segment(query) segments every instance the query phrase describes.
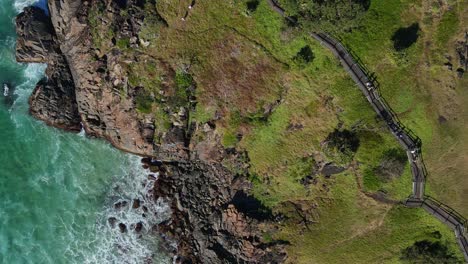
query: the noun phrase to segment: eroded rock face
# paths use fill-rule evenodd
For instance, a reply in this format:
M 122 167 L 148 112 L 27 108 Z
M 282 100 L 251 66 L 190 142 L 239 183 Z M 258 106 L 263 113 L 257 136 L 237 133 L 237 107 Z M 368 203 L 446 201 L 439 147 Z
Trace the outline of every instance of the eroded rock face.
M 20 62 L 47 63 L 46 78 L 40 81 L 37 85 L 30 99 L 30 111 L 33 116 L 53 126 L 69 130 L 80 130 L 80 119 L 75 97 L 75 87 L 72 76 L 65 58 L 61 52 L 50 20 L 46 15 L 42 9 L 35 7 L 27 7 L 23 13 L 18 16 L 16 21 L 18 36 L 16 58 Z
M 86 1 L 58 1 L 49 1 L 49 7 L 55 31 L 60 42 L 60 49 L 67 59 L 76 87 L 76 100 L 84 128 L 88 134 L 108 139 L 115 146 L 129 152 L 145 155 L 154 155 L 153 141 L 151 128 L 152 120 L 147 120 L 136 112 L 134 101 L 132 97 L 124 96 L 107 80 L 109 71 L 115 69 L 117 55 L 96 59 L 95 54 L 100 51 L 94 49 L 89 30 L 87 15 L 90 3 Z
M 16 28 L 18 35 L 16 49 L 16 59 L 20 62 L 33 62 L 44 63 L 48 62 L 50 54 L 54 52 L 55 41 L 53 32 L 53 27 L 50 20 L 42 9 L 35 7 L 28 7 L 16 18 Z

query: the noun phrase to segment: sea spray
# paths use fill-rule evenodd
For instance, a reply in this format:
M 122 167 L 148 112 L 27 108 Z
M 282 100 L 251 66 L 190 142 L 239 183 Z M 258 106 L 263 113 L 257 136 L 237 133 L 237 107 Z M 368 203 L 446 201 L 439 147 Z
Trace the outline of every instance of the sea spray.
M 167 263 L 168 259 L 159 257 L 154 254 L 154 249 L 158 247 L 157 242 L 154 236 L 154 227 L 171 216 L 169 205 L 166 201 L 160 199 L 155 202 L 152 193 L 152 189 L 157 178 L 157 175 L 153 174 L 148 170 L 144 169 L 138 157 L 132 157 L 129 159 L 131 169 L 128 177 L 120 178 L 115 180 L 107 196 L 107 205 L 100 216 L 97 224 L 99 232 L 105 234 L 97 255 L 87 261 L 87 263 L 104 263 L 102 262 L 114 263 L 120 261 L 126 263 L 137 263 L 143 260 L 151 261 L 151 263 Z
M 14 5 L 15 10 L 19 13 L 19 12 L 23 11 L 24 8 L 29 6 L 33 6 L 33 5 L 41 8 L 46 11 L 48 11 L 47 4 L 47 0 L 16 0 L 13 5 Z
M 14 5 L 13 3 L 15 9 L 18 13 L 22 11 L 25 7 L 30 6 L 36 3 L 38 1 L 36 0 L 18 0 L 14 1 Z
M 28 99 L 36 84 L 44 75 L 46 64 L 20 64 L 15 62 L 14 49 L 15 38 L 14 27 L 14 15 L 35 1 L 24 1 L 0 0 L 0 83 L 10 83 L 16 98 L 13 104 L 6 104 L 4 98 L 0 98 L 0 198 L 0 263 L 139 263 L 143 263 L 151 258 L 153 263 L 170 263 L 170 259 L 158 250 L 158 236 L 152 233 L 152 227 L 169 216 L 168 205 L 163 201 L 154 202 L 148 194 L 154 182 L 154 178 L 148 178 L 148 172 L 141 167 L 140 158 L 118 151 L 102 140 L 94 140 L 72 133 L 68 133 L 46 126 L 41 122 L 34 119 L 28 114 Z M 127 226 L 127 233 L 120 233 L 120 229 L 110 226 L 108 219 L 113 216 Z M 126 209 L 117 210 L 114 204 L 125 200 L 129 203 Z M 141 200 L 140 208 L 133 208 L 132 204 L 135 199 Z M 135 233 L 135 223 L 142 223 L 140 232 Z M 148 209 L 145 216 L 143 205 Z
M 13 83 L 14 100 L 9 110 L 11 114 L 11 119 L 15 124 L 17 128 L 23 127 L 23 122 L 27 121 L 28 117 L 25 116 L 29 110 L 28 100 L 34 87 L 38 83 L 41 78 L 44 78 L 44 73 L 47 66 L 46 64 L 27 64 L 23 71 L 23 82 L 19 84 Z M 28 119 L 30 121 L 36 121 Z

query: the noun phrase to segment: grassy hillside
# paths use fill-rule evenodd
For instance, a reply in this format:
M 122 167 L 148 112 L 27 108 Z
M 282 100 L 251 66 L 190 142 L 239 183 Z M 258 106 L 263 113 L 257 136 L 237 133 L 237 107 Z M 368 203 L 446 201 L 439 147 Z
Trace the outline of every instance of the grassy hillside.
M 404 208 L 396 203 L 411 194 L 411 174 L 402 150 L 333 55 L 299 28 L 289 25 L 263 1 L 219 1 L 215 4 L 200 0 L 189 10 L 189 0 L 175 1 L 162 0 L 145 6 L 147 16 L 139 37 L 147 44 L 132 48 L 128 39 L 121 38 L 112 43 L 102 36 L 95 36 L 95 44 L 102 50 L 119 50 L 122 54 L 123 71 L 128 75 L 129 87 L 138 93 L 136 103 L 141 114 L 152 114 L 157 118 L 155 142 L 173 123 L 173 117 L 185 107 L 189 116 L 188 125 L 196 129 L 190 143 L 194 145 L 206 139 L 201 128 L 208 122 L 218 136 L 214 140 L 225 148 L 232 148 L 245 153 L 254 196 L 284 218 L 265 234 L 265 239 L 280 238 L 290 242 L 288 249 L 291 263 L 400 263 L 405 250 L 419 241 L 439 242 L 448 256 L 461 259 L 452 232 L 422 210 Z M 428 189 L 438 198 L 468 215 L 468 181 L 466 177 L 467 152 L 465 127 L 467 93 L 461 89 L 466 86 L 466 77 L 458 78 L 455 70 L 446 70 L 444 53 L 450 54 L 455 62 L 454 44 L 463 34 L 464 6 L 456 2 L 439 6 L 436 2 L 415 0 L 385 1 L 374 0 L 356 29 L 339 36 L 378 77 L 383 94 L 405 124 L 423 139 L 425 158 L 431 175 Z M 400 42 L 399 34 L 410 34 L 416 30 L 418 39 L 412 43 Z M 343 172 L 331 175 L 322 171 L 325 164 L 340 168 Z M 229 161 L 221 161 L 235 172 L 241 169 Z M 125 63 L 125 58 L 137 59 L 137 63 Z
M 468 152 L 466 131 L 468 114 L 466 106 L 468 95 L 466 88 L 468 84 L 466 74 L 462 78 L 458 76 L 457 69 L 464 68 L 459 62 L 456 50 L 463 46 L 466 31 L 467 5 L 460 1 L 446 1 L 442 2 L 432 1 L 373 1 L 362 27 L 352 33 L 343 35 L 343 40 L 378 77 L 383 95 L 398 114 L 401 120 L 423 140 L 423 152 L 429 172 L 428 185 L 428 193 L 452 206 L 463 214 L 468 216 L 468 178 L 466 177 Z M 413 25 L 418 25 L 417 40 L 409 47 L 399 51 L 395 50 L 392 38 L 399 29 L 407 29 Z M 451 70 L 449 64 L 453 65 Z

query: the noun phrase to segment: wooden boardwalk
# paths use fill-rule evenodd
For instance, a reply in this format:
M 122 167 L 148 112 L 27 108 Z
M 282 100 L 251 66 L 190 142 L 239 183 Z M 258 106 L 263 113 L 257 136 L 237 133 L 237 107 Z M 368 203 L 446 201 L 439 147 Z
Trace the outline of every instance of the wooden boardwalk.
M 463 216 L 448 206 L 425 194 L 425 183 L 427 175 L 427 171 L 422 157 L 421 146 L 421 139 L 399 121 L 398 117 L 379 92 L 377 81 L 372 76 L 363 66 L 356 57 L 351 54 L 341 43 L 332 37 L 324 33 L 311 33 L 311 36 L 332 52 L 337 58 L 359 88 L 379 117 L 386 122 L 387 126 L 396 139 L 405 150 L 410 164 L 413 182 L 412 187 L 412 193 L 409 198 L 403 202 L 407 207 L 414 208 L 420 207 L 422 208 L 448 226 L 454 231 L 457 241 L 464 255 L 466 261 L 468 264 L 468 222 Z M 285 12 L 275 0 L 267 0 L 273 10 L 287 19 Z
M 380 94 L 378 90 L 378 85 L 370 75 L 357 61 L 343 45 L 325 33 L 311 33 L 311 35 L 325 47 L 329 49 L 338 58 L 345 69 L 352 78 L 380 118 L 386 122 L 388 128 L 401 145 L 406 151 L 410 165 L 413 178 L 412 195 L 403 203 L 410 208 L 421 207 L 452 229 L 454 232 L 458 243 L 464 255 L 466 262 L 468 262 L 468 245 L 467 220 L 460 214 L 448 206 L 425 194 L 425 181 L 427 176 L 427 172 L 422 158 L 421 149 L 421 140 L 408 129 L 399 121 L 397 116 Z

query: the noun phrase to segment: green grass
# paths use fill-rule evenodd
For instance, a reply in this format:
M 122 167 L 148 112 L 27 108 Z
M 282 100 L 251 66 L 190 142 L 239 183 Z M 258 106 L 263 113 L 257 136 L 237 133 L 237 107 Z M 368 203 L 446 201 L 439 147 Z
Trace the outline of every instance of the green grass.
M 142 113 L 146 113 L 147 114 L 152 112 L 152 108 L 154 101 L 149 93 L 145 92 L 142 92 L 137 95 L 135 99 L 137 110 Z
M 186 90 L 191 86 L 192 86 L 194 82 L 192 76 L 189 74 L 180 70 L 176 72 L 175 81 L 175 83 L 178 89 L 182 90 Z
M 128 38 L 121 38 L 116 41 L 116 45 L 119 49 L 124 50 L 130 47 L 130 39 Z
M 98 48 L 102 53 L 106 52 L 110 46 L 111 40 L 115 35 L 112 25 L 111 27 L 106 27 L 102 24 L 101 20 L 103 17 L 105 12 L 105 8 L 103 4 L 98 4 L 92 6 L 89 11 L 88 20 L 90 28 L 92 39 L 94 46 Z
M 192 116 L 193 120 L 201 124 L 206 123 L 211 120 L 213 119 L 215 113 L 206 108 L 202 105 L 201 104 L 197 104 L 195 110 L 195 111 Z
M 466 102 L 466 98 L 461 91 L 467 82 L 456 78 L 454 73 L 447 70 L 443 65 L 447 60 L 447 54 L 455 58 L 455 36 L 463 36 L 460 11 L 465 7 L 458 1 L 448 1 L 449 7 L 427 9 L 422 1 L 403 0 L 405 1 L 373 1 L 370 9 L 360 29 L 342 36 L 343 41 L 355 52 L 378 78 L 383 96 L 397 113 L 402 122 L 422 139 L 423 151 L 429 172 L 427 188 L 429 194 L 434 195 L 467 214 L 466 199 L 466 169 L 463 165 L 462 157 L 467 155 L 461 144 L 453 142 L 464 138 L 466 122 L 455 121 L 448 126 L 437 122 L 438 115 L 457 116 L 457 120 L 465 120 L 462 107 L 466 103 L 453 103 L 458 100 Z M 391 38 L 398 28 L 407 26 L 419 22 L 422 29 L 417 42 L 403 52 L 395 52 Z M 378 188 L 374 177 L 367 175 L 367 183 L 374 189 Z M 409 173 L 405 173 L 399 185 L 409 181 Z M 458 153 L 458 158 L 446 153 Z M 451 59 L 457 68 L 456 59 Z
M 316 101 L 319 96 L 332 95 L 333 106 L 343 108 L 338 117 L 345 127 L 359 126 L 361 145 L 355 157 L 359 164 L 359 173 L 366 191 L 384 191 L 392 199 L 405 199 L 411 192 L 411 175 L 408 164 L 401 176 L 389 182 L 384 182 L 376 176 L 373 170 L 380 162 L 382 156 L 390 149 L 400 148 L 396 140 L 387 131 L 384 124 L 375 123 L 375 114 L 353 83 L 336 65 L 336 60 L 325 51 L 311 43 L 317 58 L 311 65 L 301 72 L 308 78 L 296 77 L 290 80 L 290 88 L 284 104 L 278 107 L 265 125 L 256 127 L 251 135 L 241 143 L 249 152 L 253 171 L 258 174 L 255 181 L 255 195 L 267 205 L 280 208 L 285 201 L 306 200 L 313 203 L 324 199 L 322 190 L 312 188 L 311 193 L 298 183 L 298 174 L 307 175 L 304 171 L 298 171 L 291 168 L 306 166 L 302 158 L 315 150 L 325 135 L 302 131 L 288 134 L 287 127 L 291 121 L 320 114 L 320 103 Z M 336 175 L 336 183 L 326 182 L 334 194 L 329 203 L 321 204 L 319 223 L 314 231 L 296 230 L 297 225 L 291 224 L 285 228 L 290 236 L 280 236 L 295 241 L 290 249 L 302 264 L 314 260 L 319 263 L 331 263 L 347 261 L 358 263 L 380 262 L 382 254 L 386 255 L 383 262 L 390 263 L 399 262 L 400 250 L 421 239 L 430 239 L 430 232 L 440 230 L 444 233 L 444 241 L 450 245 L 451 250 L 458 252 L 452 233 L 435 219 L 421 211 L 397 207 L 389 210 L 388 216 L 384 217 L 382 227 L 361 238 L 350 239 L 343 248 L 335 245 L 338 237 L 349 238 L 350 232 L 344 228 L 366 229 L 371 213 L 382 207 L 367 199 L 369 212 L 357 209 L 356 204 L 363 203 L 353 176 Z M 425 107 L 430 99 L 420 91 L 414 71 L 422 54 L 421 36 L 417 42 L 403 52 L 396 52 L 390 38 L 398 28 L 407 26 L 420 18 L 406 11 L 412 5 L 419 6 L 419 1 L 374 1 L 361 28 L 343 37 L 344 42 L 353 49 L 371 70 L 377 72 L 383 95 L 400 115 L 404 123 L 417 132 L 423 140 L 430 141 L 433 136 L 432 122 L 428 119 Z M 293 53 L 286 56 L 284 51 L 279 51 L 276 56 L 288 62 Z M 329 130 L 339 121 L 332 117 L 324 130 Z M 321 120 L 314 124 L 316 129 L 326 123 L 323 115 Z M 306 44 L 293 39 L 290 43 Z M 278 41 L 272 41 L 272 51 Z M 295 92 L 300 93 L 301 97 L 294 97 Z M 271 26 L 268 33 L 276 27 Z M 371 247 L 376 242 L 377 248 Z
M 442 234 L 442 239 L 451 249 L 455 248 L 453 236 L 444 226 L 422 211 L 382 204 L 366 196 L 364 192 L 384 191 L 392 199 L 405 199 L 411 192 L 411 174 L 407 165 L 401 177 L 385 182 L 374 173 L 386 152 L 400 147 L 384 124 L 376 120 L 376 115 L 364 97 L 334 56 L 304 32 L 285 26 L 284 19 L 270 9 L 266 1 L 260 1 L 256 9 L 246 12 L 246 1 L 224 1 L 216 5 L 199 1 L 185 23 L 180 20 L 182 4 L 172 1 L 157 1 L 160 18 L 147 20 L 139 36 L 151 42 L 150 46 L 137 49 L 139 62 L 128 66 L 129 82 L 132 87 L 143 86 L 146 93 L 154 95 L 154 103 L 136 97 L 139 112 L 155 114 L 155 143 L 159 142 L 162 134 L 170 128 L 172 115 L 182 106 L 187 106 L 192 84 L 196 86 L 197 106 L 189 118 L 202 127 L 205 122 L 211 121 L 222 145 L 244 151 L 249 159 L 249 177 L 253 184 L 253 194 L 265 205 L 290 217 L 280 231 L 266 235 L 267 239 L 280 238 L 291 241 L 292 245 L 288 250 L 293 263 L 343 263 L 398 262 L 401 250 L 422 239 L 431 239 L 431 233 L 439 230 Z M 408 26 L 418 20 L 417 12 L 408 12 L 409 8 L 419 8 L 420 1 L 401 0 L 397 1 L 374 1 L 360 28 L 342 36 L 344 42 L 354 50 L 369 68 L 377 73 L 383 94 L 407 126 L 416 131 L 425 143 L 434 135 L 432 121 L 427 118 L 427 105 L 431 98 L 418 87 L 416 68 L 420 62 L 423 32 L 418 42 L 403 52 L 395 52 L 391 37 L 398 28 Z M 354 131 L 359 139 L 360 145 L 350 161 L 333 154 L 326 155 L 322 142 L 337 128 Z M 314 175 L 316 183 L 305 187 L 300 180 L 311 174 L 313 167 L 318 160 L 350 166 L 346 172 L 328 178 L 321 175 Z M 308 229 L 301 223 L 296 210 L 291 210 L 291 203 L 300 204 L 307 209 L 306 216 L 313 220 Z M 297 54 L 307 45 L 311 50 L 314 59 L 297 67 Z M 171 96 L 165 103 L 159 95 L 162 90 Z M 263 114 L 268 106 L 274 107 L 268 115 Z M 202 133 L 198 130 L 197 140 L 204 140 Z M 168 27 L 164 26 L 163 20 L 167 21 Z
M 435 37 L 439 45 L 443 45 L 447 43 L 454 34 L 458 32 L 459 28 L 458 25 L 459 21 L 457 11 L 454 7 L 454 9 L 449 11 L 445 12 L 439 25 L 436 32 L 436 37 Z
M 161 138 L 165 132 L 166 133 L 170 129 L 172 124 L 168 113 L 164 111 L 163 110 L 159 105 L 154 112 L 155 118 L 155 127 L 154 140 L 156 144 L 160 144 L 161 142 Z
M 410 246 L 416 241 L 425 240 L 437 240 L 444 244 L 461 260 L 462 256 L 453 237 L 452 231 L 447 227 L 421 209 L 410 209 L 399 206 L 392 207 L 380 205 L 368 198 L 362 196 L 357 190 L 355 181 L 351 176 L 337 177 L 335 184 L 328 195 L 319 202 L 316 214 L 319 215 L 317 222 L 309 226 L 310 230 L 304 229 L 300 225 L 291 223 L 284 226 L 281 233 L 276 237 L 294 242 L 289 249 L 294 258 L 289 261 L 293 263 L 400 263 L 399 258 L 403 249 Z M 440 236 L 434 237 L 435 233 L 440 233 Z M 296 236 L 299 232 L 303 236 Z
M 373 192 L 378 191 L 382 189 L 383 182 L 376 175 L 372 169 L 368 168 L 364 170 L 363 175 L 363 182 L 365 190 Z

